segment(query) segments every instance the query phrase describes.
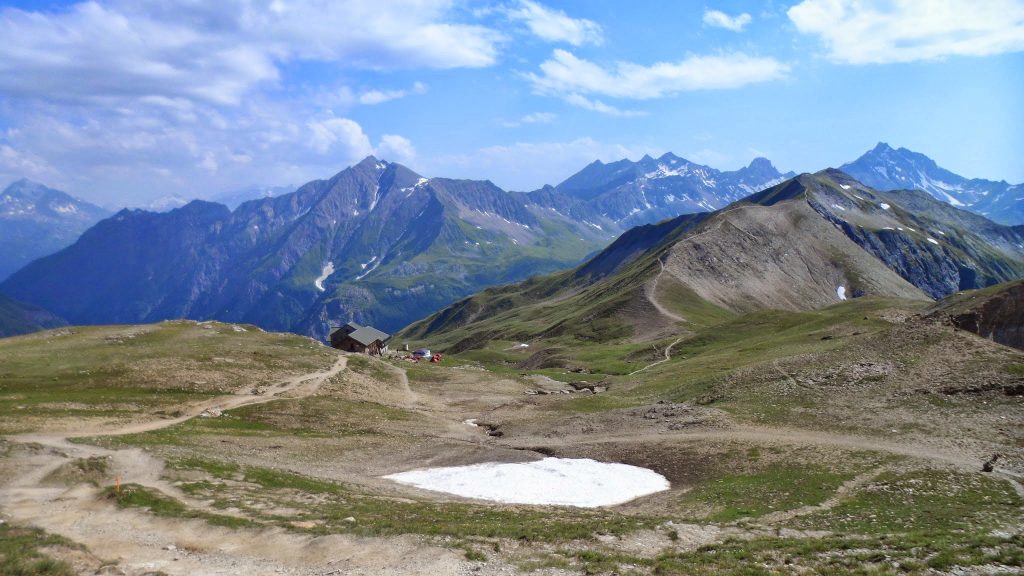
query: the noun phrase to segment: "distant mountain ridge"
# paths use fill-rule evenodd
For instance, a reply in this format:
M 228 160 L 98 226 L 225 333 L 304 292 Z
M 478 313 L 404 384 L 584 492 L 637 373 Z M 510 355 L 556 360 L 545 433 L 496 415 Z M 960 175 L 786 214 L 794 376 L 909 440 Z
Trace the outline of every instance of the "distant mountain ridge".
M 286 195 L 245 202 L 234 212 L 220 204 L 197 200 L 165 214 L 125 209 L 87 231 L 73 246 L 30 264 L 0 285 L 0 291 L 50 310 L 74 323 L 146 322 L 169 318 L 214 319 L 251 322 L 272 330 L 292 330 L 324 338 L 331 324 L 353 320 L 392 331 L 479 288 L 573 265 L 608 242 L 607 234 L 525 201 L 522 195 L 508 193 L 487 182 L 422 177 L 403 166 L 370 157 L 327 180 L 315 180 Z
M 550 202 L 553 195 L 560 194 L 566 197 L 559 199 L 563 207 L 569 207 L 592 224 L 620 231 L 636 225 L 648 224 L 687 213 L 712 211 L 794 175 L 781 173 L 765 158 L 756 158 L 748 166 L 735 171 L 722 171 L 688 161 L 671 153 L 667 153 L 656 159 L 646 155 L 636 162 L 625 159 L 606 164 L 597 160 L 556 186 L 532 192 L 530 198 L 539 203 Z
M 913 299 L 939 298 L 966 289 L 988 286 L 1024 277 L 1024 228 L 999 225 L 981 216 L 951 206 L 919 191 L 881 192 L 865 186 L 843 172 L 833 169 L 798 176 L 711 213 L 691 214 L 631 229 L 600 253 L 577 268 L 514 285 L 488 289 L 456 303 L 404 330 L 401 336 L 415 341 L 428 339 L 444 350 L 459 351 L 483 346 L 490 340 L 527 342 L 566 334 L 581 339 L 606 341 L 675 333 L 680 325 L 766 310 L 808 311 L 865 296 Z
M 174 318 L 213 319 L 254 323 L 268 329 L 296 331 L 324 338 L 331 325 L 351 320 L 393 331 L 481 288 L 571 266 L 600 249 L 632 223 L 657 220 L 692 206 L 724 202 L 715 192 L 716 180 L 729 181 L 728 196 L 742 193 L 743 185 L 755 190 L 762 174 L 771 181 L 777 173 L 767 161 L 756 161 L 744 170 L 726 174 L 667 155 L 660 160 L 676 167 L 672 173 L 654 174 L 660 163 L 648 157 L 636 163 L 620 161 L 618 167 L 633 165 L 634 184 L 620 178 L 618 185 L 651 191 L 641 209 L 627 201 L 628 192 L 597 181 L 587 200 L 548 187 L 533 193 L 508 193 L 488 181 L 425 178 L 403 166 L 370 157 L 327 180 L 313 181 L 288 194 L 245 201 L 233 211 L 221 204 L 197 200 L 163 213 L 124 209 L 86 232 L 74 246 L 29 265 L 0 286 L 0 291 L 52 311 L 74 323 L 132 323 Z
M 104 209 L 60 191 L 26 179 L 22 179 L 8 185 L 0 194 L 0 281 L 36 258 L 50 254 L 75 242 L 81 233 L 110 213 Z
M 66 325 L 65 321 L 35 306 L 20 303 L 0 294 L 0 338 L 8 337 Z
M 921 190 L 940 200 L 985 216 L 997 222 L 1015 225 L 1024 223 L 1024 185 L 983 179 L 968 179 L 938 166 L 935 161 L 925 155 L 902 148 L 894 149 L 886 143 L 881 143 L 854 161 L 841 166 L 840 170 L 869 186 L 882 191 L 910 189 Z

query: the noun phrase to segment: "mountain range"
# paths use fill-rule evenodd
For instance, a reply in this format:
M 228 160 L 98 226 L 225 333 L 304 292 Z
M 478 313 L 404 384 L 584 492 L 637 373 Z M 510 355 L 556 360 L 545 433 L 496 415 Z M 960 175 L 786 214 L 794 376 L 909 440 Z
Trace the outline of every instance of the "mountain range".
M 146 322 L 170 318 L 216 319 L 254 323 L 268 329 L 296 331 L 324 338 L 332 325 L 352 320 L 393 331 L 481 288 L 573 266 L 608 243 L 634 222 L 652 221 L 694 206 L 713 206 L 750 189 L 776 181 L 781 175 L 763 159 L 738 172 L 720 172 L 666 154 L 663 158 L 592 165 L 564 185 L 566 192 L 551 188 L 529 193 L 509 193 L 486 181 L 425 178 L 403 166 L 370 157 L 327 180 L 312 181 L 290 194 L 244 202 L 233 211 L 217 203 L 196 201 L 165 213 L 125 209 L 89 230 L 75 245 L 35 262 L 12 276 L 0 289 L 18 299 L 38 305 L 74 323 Z M 641 204 L 629 201 L 630 190 L 640 190 Z
M 111 214 L 106 210 L 65 193 L 28 180 L 24 179 L 12 183 L 0 193 L 0 280 L 37 258 L 51 254 L 74 243 L 84 231 L 100 220 Z
M 851 299 L 871 296 L 924 300 L 1024 277 L 1024 227 L 1008 227 L 940 201 L 921 191 L 883 192 L 861 184 L 843 172 L 830 169 L 814 174 L 803 174 L 711 213 L 691 214 L 629 230 L 607 248 L 577 268 L 519 284 L 489 289 L 461 301 L 409 327 L 401 336 L 415 340 L 428 340 L 453 352 L 480 347 L 492 340 L 527 342 L 550 336 L 570 335 L 576 339 L 610 341 L 625 338 L 647 338 L 677 330 L 678 326 L 763 310 L 810 311 Z
M 735 171 L 721 171 L 691 162 L 669 152 L 656 159 L 646 155 L 636 162 L 625 159 L 606 164 L 596 161 L 556 186 L 548 186 L 528 194 L 532 202 L 567 211 L 593 225 L 620 232 L 633 226 L 655 222 L 685 213 L 711 211 L 792 176 L 793 173 L 782 174 L 765 158 L 756 158 L 748 166 Z
M 21 303 L 0 294 L 0 338 L 33 332 L 66 325 L 65 321 L 38 307 Z
M 912 189 L 925 191 L 940 200 L 985 216 L 1003 224 L 1024 224 L 1024 185 L 975 178 L 970 180 L 938 166 L 933 160 L 923 154 L 903 148 L 894 149 L 885 143 L 881 143 L 853 162 L 842 165 L 840 169 L 865 184 L 879 190 L 897 190 Z
M 826 178 L 862 192 L 860 198 L 874 198 L 877 205 L 895 206 L 903 222 L 925 217 L 970 231 L 956 256 L 943 259 L 910 248 L 900 233 L 919 226 L 867 226 L 871 233 L 850 226 L 848 237 L 926 295 L 935 299 L 965 287 L 983 286 L 1020 276 L 1013 248 L 1016 231 L 950 206 L 949 201 L 976 206 L 987 194 L 968 195 L 964 186 L 935 203 L 936 190 L 900 193 L 898 202 L 838 171 L 808 175 L 782 174 L 763 157 L 736 171 L 720 171 L 668 154 L 656 159 L 646 155 L 638 161 L 594 162 L 560 184 L 529 192 L 505 192 L 490 182 L 423 177 L 398 164 L 368 158 L 327 180 L 313 181 L 288 194 L 246 189 L 241 196 L 258 196 L 234 208 L 199 200 L 164 213 L 125 209 L 91 229 L 73 246 L 32 263 L 0 285 L 0 291 L 76 323 L 146 322 L 172 318 L 213 319 L 254 323 L 268 329 L 294 331 L 324 338 L 332 325 L 352 320 L 394 331 L 478 290 L 577 265 L 588 255 L 599 255 L 583 266 L 587 273 L 614 268 L 643 251 L 664 232 L 687 222 L 695 227 L 714 211 L 772 186 L 808 186 L 807 178 Z M 849 172 L 868 169 L 874 175 L 907 173 L 893 168 L 897 159 L 927 157 L 881 145 L 845 168 Z M 841 227 L 855 212 L 843 214 L 835 206 L 855 208 L 838 199 L 815 212 Z M 930 236 L 928 249 L 944 240 L 938 231 Z M 752 247 L 735 246 L 735 259 L 743 257 Z M 10 188 L 42 187 L 24 182 Z M 849 285 L 851 298 L 860 288 Z

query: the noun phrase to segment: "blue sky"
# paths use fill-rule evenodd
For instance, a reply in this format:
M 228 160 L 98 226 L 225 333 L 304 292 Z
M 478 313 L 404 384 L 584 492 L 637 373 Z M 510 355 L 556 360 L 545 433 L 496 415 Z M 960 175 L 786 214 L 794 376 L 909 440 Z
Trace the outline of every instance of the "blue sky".
M 734 169 L 764 155 L 783 170 L 812 171 L 852 160 L 881 141 L 922 152 L 963 176 L 1024 181 L 1024 0 L 792 0 L 784 2 L 447 1 L 443 0 L 339 1 L 242 0 L 176 2 L 111 0 L 98 2 L 0 2 L 0 184 L 21 177 L 32 178 L 106 205 L 138 205 L 168 194 L 202 198 L 253 184 L 294 185 L 333 174 L 368 154 L 404 163 L 424 175 L 491 179 L 505 188 L 522 190 L 560 181 L 596 158 L 606 161 L 669 152 L 722 169 Z

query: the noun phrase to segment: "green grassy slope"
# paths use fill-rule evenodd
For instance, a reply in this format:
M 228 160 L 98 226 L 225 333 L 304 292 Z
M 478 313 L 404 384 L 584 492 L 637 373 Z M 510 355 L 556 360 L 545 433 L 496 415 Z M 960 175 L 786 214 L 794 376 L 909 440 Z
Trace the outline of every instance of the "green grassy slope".
M 115 419 L 135 418 L 165 412 L 186 402 L 273 382 L 285 375 L 305 373 L 331 365 L 333 352 L 308 338 L 292 335 L 266 333 L 254 327 L 209 322 L 174 321 L 151 325 L 129 326 L 71 327 L 0 340 L 0 433 L 35 429 L 42 424 L 80 417 Z

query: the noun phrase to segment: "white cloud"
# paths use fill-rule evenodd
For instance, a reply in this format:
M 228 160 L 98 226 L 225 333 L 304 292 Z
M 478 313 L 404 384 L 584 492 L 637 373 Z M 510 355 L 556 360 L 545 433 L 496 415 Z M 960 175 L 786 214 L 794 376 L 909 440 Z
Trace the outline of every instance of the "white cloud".
M 734 17 L 732 17 L 722 11 L 714 10 L 705 10 L 703 17 L 703 23 L 708 26 L 717 27 L 726 29 L 737 32 L 742 31 L 745 26 L 751 22 L 752 18 L 750 14 L 746 13 L 742 13 Z
M 509 18 L 525 23 L 532 33 L 543 40 L 550 42 L 563 42 L 576 46 L 587 44 L 600 44 L 603 38 L 601 25 L 587 19 L 575 19 L 570 17 L 563 11 L 549 8 L 531 0 L 520 0 L 516 8 L 509 8 L 506 12 Z
M 531 73 L 526 76 L 538 93 L 558 95 L 568 93 L 594 93 L 619 98 L 646 99 L 663 97 L 692 90 L 737 88 L 745 85 L 773 80 L 783 77 L 790 71 L 788 66 L 772 58 L 750 56 L 738 53 L 709 56 L 690 56 L 678 62 L 662 62 L 647 66 L 619 61 L 611 71 L 594 63 L 577 57 L 568 51 L 556 49 L 551 58 L 542 63 L 540 74 Z
M 329 175 L 377 150 L 404 161 L 416 153 L 411 141 L 395 134 L 381 136 L 376 148 L 361 126 L 340 112 L 364 102 L 383 101 L 398 94 L 384 89 L 359 93 L 348 87 L 326 87 L 304 77 L 292 78 L 290 67 L 300 63 L 343 70 L 439 69 L 488 66 L 495 62 L 502 34 L 486 27 L 460 23 L 461 8 L 450 0 L 397 0 L 384 3 L 368 0 L 312 0 L 300 3 L 265 0 L 226 0 L 222 2 L 167 2 L 163 0 L 105 0 L 34 10 L 0 7 L 0 126 L 11 127 L 0 131 L 0 180 L 29 176 L 111 206 L 138 205 L 168 194 L 203 197 L 254 182 L 269 185 L 302 182 Z M 429 87 L 419 81 L 397 91 L 403 96 L 424 93 Z
M 325 120 L 311 122 L 307 125 L 310 130 L 309 147 L 321 154 L 326 154 L 337 147 L 341 148 L 341 154 L 347 157 L 356 157 L 370 155 L 373 150 L 369 138 L 363 131 L 359 124 L 347 118 L 330 118 Z
M 421 82 L 415 82 L 410 90 L 372 90 L 362 93 L 359 97 L 359 103 L 366 105 L 374 105 L 405 97 L 411 94 L 424 94 L 427 90 L 427 85 Z
M 548 112 L 533 112 L 525 115 L 514 121 L 507 121 L 502 123 L 503 126 L 508 127 L 518 127 L 523 125 L 536 124 L 547 124 L 552 122 L 557 118 L 556 114 Z
M 619 160 L 626 157 L 637 159 L 646 153 L 655 154 L 659 150 L 644 146 L 628 146 L 602 142 L 586 136 L 569 141 L 559 142 L 523 142 L 485 147 L 466 154 L 441 156 L 425 160 L 421 162 L 430 173 L 462 178 L 489 179 L 507 190 L 534 190 L 546 184 L 556 184 L 596 159 L 608 162 Z
M 574 106 L 616 117 L 633 117 L 643 115 L 641 111 L 627 110 L 623 110 L 605 103 L 599 100 L 592 100 L 576 93 L 572 93 L 563 97 L 564 101 Z
M 0 89 L 7 96 L 108 104 L 143 98 L 185 99 L 223 105 L 236 105 L 252 88 L 279 80 L 279 65 L 296 60 L 335 62 L 351 68 L 448 68 L 489 66 L 495 62 L 500 34 L 488 28 L 449 21 L 452 4 L 447 0 L 396 0 L 383 3 L 366 0 L 318 0 L 293 4 L 263 0 L 227 0 L 220 2 L 180 4 L 156 0 L 104 2 L 83 2 L 58 11 L 26 11 L 13 8 L 0 8 Z
M 207 151 L 209 152 L 204 153 L 202 159 L 198 165 L 209 172 L 215 172 L 219 169 L 219 165 L 213 152 Z
M 416 155 L 416 151 L 414 146 L 410 140 L 399 135 L 386 134 L 381 136 L 380 143 L 375 152 L 377 156 L 390 161 L 394 161 L 404 163 L 408 163 L 415 159 Z
M 799 32 L 819 37 L 832 61 L 853 64 L 887 63 L 937 59 L 949 56 L 982 56 L 1024 50 L 1024 3 L 1014 0 L 896 0 L 885 2 L 866 0 L 805 0 L 787 10 L 787 14 Z

